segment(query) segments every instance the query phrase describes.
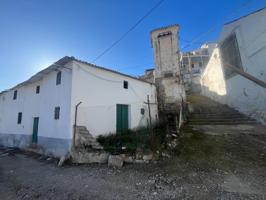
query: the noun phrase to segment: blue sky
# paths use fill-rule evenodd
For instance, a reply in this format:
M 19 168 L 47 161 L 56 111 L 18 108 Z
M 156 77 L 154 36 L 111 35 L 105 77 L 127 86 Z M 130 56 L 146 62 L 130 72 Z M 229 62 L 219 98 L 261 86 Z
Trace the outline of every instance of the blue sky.
M 150 9 L 159 1 L 157 0 L 0 0 L 0 66 L 1 70 L 0 77 L 0 91 L 11 87 L 25 80 L 40 70 L 66 55 L 74 57 L 90 62 L 101 53 L 125 32 Z M 266 0 L 196 0 L 192 1 L 176 0 L 165 0 L 159 7 L 123 40 L 109 52 L 95 62 L 96 64 L 107 67 L 126 73 L 133 75 L 140 75 L 147 68 L 153 67 L 153 56 L 150 41 L 149 34 L 152 29 L 172 24 L 180 24 L 180 47 L 185 46 L 198 35 L 207 31 L 210 27 L 214 27 L 213 31 L 205 35 L 194 44 L 183 50 L 189 50 L 198 47 L 202 41 L 217 41 L 223 23 L 231 20 L 266 6 Z

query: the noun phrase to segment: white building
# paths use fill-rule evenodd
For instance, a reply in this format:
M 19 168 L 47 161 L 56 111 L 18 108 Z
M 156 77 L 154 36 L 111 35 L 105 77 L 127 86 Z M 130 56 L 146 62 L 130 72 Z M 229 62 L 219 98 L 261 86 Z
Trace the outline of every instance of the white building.
M 187 52 L 182 52 L 180 56 L 181 68 L 181 74 L 182 74 L 186 90 L 186 91 L 190 90 L 192 92 L 200 92 L 200 78 L 201 74 L 204 70 L 215 47 L 217 46 L 217 43 L 213 42 L 207 42 L 209 43 L 205 43 L 198 49 L 193 51 Z
M 266 8 L 262 9 L 228 23 L 224 25 L 221 35 L 219 45 L 214 51 L 201 79 L 203 94 L 212 98 L 215 100 L 228 105 L 256 119 L 265 124 L 266 124 L 266 41 Z
M 70 151 L 72 144 L 75 120 L 77 125 L 82 126 L 86 126 L 87 130 L 94 136 L 111 133 L 120 132 L 130 129 L 147 126 L 149 121 L 149 117 L 147 101 L 147 96 L 149 96 L 152 122 L 156 122 L 157 116 L 156 89 L 154 84 L 143 81 L 131 76 L 120 73 L 112 70 L 97 66 L 78 60 L 73 57 L 65 57 L 31 77 L 30 79 L 18 85 L 13 88 L 0 93 L 0 145 L 25 148 L 33 143 L 36 143 L 45 150 L 45 154 L 52 154 L 56 156 L 60 156 L 65 154 Z M 76 117 L 75 114 L 77 104 L 79 104 Z

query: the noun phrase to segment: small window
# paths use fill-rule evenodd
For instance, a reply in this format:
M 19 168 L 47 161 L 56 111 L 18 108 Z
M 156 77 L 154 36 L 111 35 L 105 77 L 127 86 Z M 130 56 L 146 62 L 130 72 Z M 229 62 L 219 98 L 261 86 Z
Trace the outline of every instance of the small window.
M 40 92 L 40 86 L 36 86 L 36 94 L 39 94 Z
M 60 115 L 60 107 L 55 107 L 54 114 L 54 118 L 55 120 L 59 119 Z
M 123 84 L 124 89 L 128 89 L 128 81 L 124 81 Z
M 17 124 L 21 124 L 22 120 L 22 112 L 19 112 L 18 115 Z
M 56 84 L 57 85 L 61 84 L 61 71 L 59 71 L 58 73 L 57 71 Z
M 142 108 L 141 108 L 140 112 L 141 110 L 141 115 L 144 115 L 145 114 L 145 110 L 146 109 Z
M 13 94 L 13 100 L 16 100 L 17 98 L 17 90 L 15 90 Z

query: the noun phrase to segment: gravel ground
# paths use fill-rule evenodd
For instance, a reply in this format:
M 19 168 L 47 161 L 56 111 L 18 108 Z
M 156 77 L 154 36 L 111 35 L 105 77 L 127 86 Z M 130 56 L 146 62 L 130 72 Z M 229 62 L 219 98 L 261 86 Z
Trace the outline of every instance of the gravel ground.
M 243 133 L 220 135 L 209 135 L 197 132 L 182 140 L 183 146 L 173 159 L 163 160 L 156 163 L 127 165 L 120 169 L 109 168 L 105 165 L 83 165 L 79 166 L 67 165 L 59 168 L 53 159 L 50 160 L 35 154 L 25 153 L 3 154 L 3 148 L 0 152 L 0 200 L 13 199 L 50 199 L 54 200 L 71 199 L 115 199 L 119 200 L 130 199 L 231 199 L 266 199 L 266 134 Z

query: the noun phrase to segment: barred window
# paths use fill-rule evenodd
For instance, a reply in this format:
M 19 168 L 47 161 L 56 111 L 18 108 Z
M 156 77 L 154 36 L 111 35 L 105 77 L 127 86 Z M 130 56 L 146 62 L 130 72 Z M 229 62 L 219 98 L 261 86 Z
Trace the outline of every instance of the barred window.
M 61 83 L 61 74 L 62 74 L 60 70 L 58 73 L 57 71 L 56 81 L 56 85 L 62 84 Z
M 36 86 L 36 94 L 39 94 L 40 92 L 40 86 L 38 86 L 40 85 Z
M 17 124 L 21 124 L 22 120 L 22 112 L 20 112 L 18 113 Z
M 60 107 L 55 107 L 54 114 L 54 119 L 57 120 L 59 119 L 60 115 Z
M 17 90 L 15 90 L 13 94 L 13 100 L 16 100 L 17 98 Z
M 124 89 L 128 89 L 128 81 L 123 81 L 123 87 Z

